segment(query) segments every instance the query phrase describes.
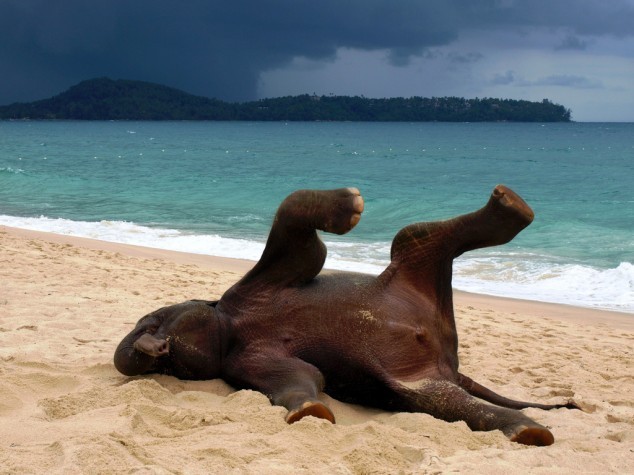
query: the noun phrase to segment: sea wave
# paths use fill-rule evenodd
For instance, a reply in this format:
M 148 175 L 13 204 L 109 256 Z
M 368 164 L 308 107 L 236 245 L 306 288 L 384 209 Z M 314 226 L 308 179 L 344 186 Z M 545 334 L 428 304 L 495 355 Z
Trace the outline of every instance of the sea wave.
M 0 167 L 0 173 L 15 174 L 22 174 L 26 172 L 22 169 L 20 168 L 6 167 Z
M 206 235 L 192 234 L 176 229 L 148 227 L 129 222 L 104 220 L 96 222 L 78 221 L 60 218 L 56 219 L 42 216 L 37 218 L 33 217 L 17 217 L 0 215 L 0 224 L 13 227 L 79 237 L 91 238 L 111 242 L 120 243 L 199 254 L 255 260 L 259 259 L 265 244 L 250 240 L 223 237 L 216 235 Z
M 620 311 L 630 313 L 634 312 L 634 264 L 624 261 L 614 268 L 602 269 L 576 263 L 554 262 L 545 256 L 515 256 L 511 255 L 504 257 L 499 256 L 489 257 L 462 258 L 454 264 L 454 287 L 470 292 L 532 300 Z
M 514 251 L 482 253 L 459 257 L 454 264 L 453 284 L 455 288 L 476 293 L 620 311 L 634 313 L 634 266 L 629 262 L 624 262 L 614 268 L 600 269 L 578 263 L 563 262 L 552 257 Z M 157 228 L 121 221 L 107 221 L 91 222 L 62 219 L 23 217 L 0 215 L 0 224 L 20 228 L 102 240 L 192 253 L 253 260 L 258 260 L 264 248 L 264 235 L 261 241 L 220 236 L 215 234 L 204 235 L 191 233 L 175 229 Z M 324 236 L 329 252 L 325 267 L 331 269 L 345 270 L 379 275 L 389 262 L 390 242 L 366 243 L 362 242 L 329 240 Z

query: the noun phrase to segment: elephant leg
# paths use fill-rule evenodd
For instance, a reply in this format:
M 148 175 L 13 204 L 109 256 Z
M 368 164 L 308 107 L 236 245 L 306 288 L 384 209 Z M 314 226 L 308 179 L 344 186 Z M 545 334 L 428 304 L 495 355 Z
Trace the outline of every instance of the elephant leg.
M 223 379 L 237 387 L 251 388 L 259 391 L 266 395 L 274 405 L 283 406 L 288 410 L 285 420 L 290 424 L 310 415 L 335 423 L 334 415 L 328 407 L 318 399 L 318 395 L 324 388 L 324 378 L 320 371 L 312 365 L 294 357 L 269 355 L 261 351 L 257 351 L 248 355 L 242 354 L 229 357 L 224 368 Z
M 397 273 L 429 294 L 433 294 L 440 288 L 450 290 L 452 265 L 454 259 L 469 250 L 503 244 L 508 242 L 533 221 L 534 214 L 529 206 L 513 191 L 502 185 L 498 185 L 493 191 L 486 205 L 480 210 L 445 221 L 416 223 L 403 228 L 394 238 L 391 250 L 391 263 L 386 272 L 387 276 Z
M 546 410 L 563 408 L 570 409 L 581 409 L 576 403 L 570 402 L 563 404 L 544 404 L 520 401 L 513 400 L 500 395 L 474 381 L 470 378 L 459 373 L 458 376 L 458 385 L 470 394 L 478 398 L 489 402 L 498 406 L 514 409 L 536 408 Z
M 265 248 L 259 261 L 239 284 L 244 287 L 251 282 L 263 279 L 272 284 L 291 285 L 300 285 L 313 279 L 321 270 L 326 257 L 326 248 L 317 234 L 317 230 L 344 235 L 359 222 L 364 204 L 357 188 L 343 188 L 334 190 L 300 190 L 289 195 L 281 204 L 277 211 Z
M 414 389 L 402 387 L 397 390 L 404 404 L 404 409 L 413 412 L 423 412 L 448 422 L 463 421 L 474 431 L 483 431 L 500 430 L 512 441 L 527 445 L 546 446 L 554 443 L 554 436 L 547 428 L 539 424 L 517 410 L 494 406 L 484 403 L 473 397 L 464 390 L 450 381 L 442 380 L 426 380 L 418 387 Z
M 469 250 L 506 243 L 532 222 L 534 212 L 515 192 L 499 184 L 493 191 L 486 205 L 480 210 L 445 221 L 416 223 L 403 228 L 394 238 L 391 250 L 391 263 L 377 280 L 385 287 L 392 287 L 399 292 L 408 287 L 425 296 L 435 316 L 438 329 L 451 367 L 457 372 L 457 337 L 454 317 L 452 287 L 452 267 L 454 259 Z

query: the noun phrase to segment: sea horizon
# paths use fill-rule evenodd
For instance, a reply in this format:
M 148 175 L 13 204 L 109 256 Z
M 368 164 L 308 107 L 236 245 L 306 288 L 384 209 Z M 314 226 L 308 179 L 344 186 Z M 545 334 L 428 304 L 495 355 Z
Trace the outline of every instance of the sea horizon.
M 467 292 L 634 313 L 634 245 L 630 223 L 634 222 L 634 195 L 627 183 L 633 167 L 634 127 L 627 123 L 518 124 L 514 123 L 395 123 L 73 122 L 0 122 L 0 133 L 5 139 L 0 147 L 0 225 L 144 246 L 257 261 L 263 248 L 276 207 L 289 192 L 302 188 L 359 187 L 367 205 L 359 226 L 346 236 L 321 235 L 330 250 L 326 268 L 378 274 L 388 264 L 391 239 L 401 227 L 412 222 L 445 219 L 482 207 L 494 186 L 501 182 L 518 192 L 535 210 L 536 221 L 508 245 L 467 253 L 454 262 L 454 287 Z

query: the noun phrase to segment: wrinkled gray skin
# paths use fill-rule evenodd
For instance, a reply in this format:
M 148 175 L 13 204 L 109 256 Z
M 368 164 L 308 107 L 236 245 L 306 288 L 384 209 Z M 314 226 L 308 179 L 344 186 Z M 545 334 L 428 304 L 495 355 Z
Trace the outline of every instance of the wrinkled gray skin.
M 451 279 L 453 259 L 469 250 L 506 243 L 533 220 L 533 212 L 519 196 L 505 186 L 497 186 L 483 209 L 445 221 L 413 224 L 402 229 L 393 240 L 390 264 L 379 277 L 353 273 L 320 274 L 327 252 L 316 230 L 340 234 L 350 231 L 359 221 L 365 204 L 356 188 L 325 191 L 299 190 L 285 199 L 278 210 L 261 261 L 217 301 L 190 301 L 157 310 L 142 318 L 117 348 L 114 359 L 117 370 L 126 375 L 165 373 L 184 379 L 222 378 L 237 388 L 251 388 L 265 393 L 273 403 L 286 407 L 289 424 L 309 415 L 335 421 L 331 410 L 317 398 L 322 389 L 340 400 L 397 411 L 424 412 L 447 421 L 465 421 L 472 430 L 500 430 L 515 442 L 532 445 L 551 445 L 555 439 L 549 430 L 518 411 L 524 408 L 575 408 L 575 404 L 547 405 L 509 400 L 489 390 L 458 372 L 458 343 L 453 309 Z

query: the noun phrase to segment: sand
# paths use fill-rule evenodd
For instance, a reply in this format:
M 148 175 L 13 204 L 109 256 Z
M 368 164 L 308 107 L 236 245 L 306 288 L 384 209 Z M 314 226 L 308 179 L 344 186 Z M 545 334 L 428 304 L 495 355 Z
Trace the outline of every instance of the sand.
M 634 473 L 634 315 L 463 294 L 455 296 L 462 372 L 508 397 L 552 403 L 573 399 L 586 410 L 523 411 L 552 430 L 556 439 L 554 446 L 538 448 L 511 443 L 499 432 L 471 432 L 463 422 L 448 423 L 424 414 L 391 413 L 344 404 L 323 395 L 337 416 L 337 425 L 310 417 L 290 426 L 283 421 L 285 409 L 271 406 L 266 397 L 256 391 L 236 391 L 221 380 L 194 382 L 163 376 L 125 377 L 116 371 L 112 362 L 113 349 L 141 316 L 161 306 L 193 298 L 215 298 L 239 278 L 252 263 L 127 246 L 0 227 L 0 473 L 308 473 L 329 474 L 368 473 Z

